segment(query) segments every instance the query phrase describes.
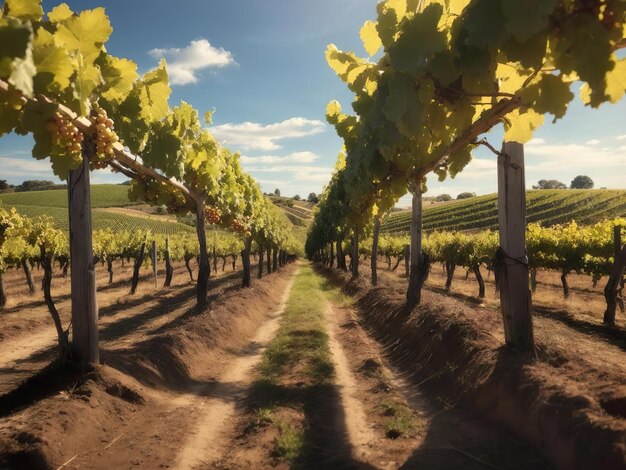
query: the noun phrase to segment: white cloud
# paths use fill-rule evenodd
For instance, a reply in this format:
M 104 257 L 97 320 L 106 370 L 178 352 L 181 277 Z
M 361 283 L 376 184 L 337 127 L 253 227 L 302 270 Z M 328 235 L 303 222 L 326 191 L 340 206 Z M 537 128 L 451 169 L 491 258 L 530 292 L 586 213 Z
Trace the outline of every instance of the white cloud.
M 588 141 L 587 140 L 586 145 L 596 145 L 600 143 L 600 140 L 594 139 Z
M 617 140 L 626 140 L 626 134 L 622 134 L 622 135 L 617 136 Z
M 312 152 L 306 151 L 301 152 L 295 152 L 283 157 L 270 155 L 254 157 L 242 156 L 240 161 L 244 164 L 256 165 L 257 164 L 275 164 L 280 163 L 284 164 L 291 163 L 311 163 L 319 159 L 320 157 Z
M 282 147 L 277 143 L 283 140 L 309 136 L 321 133 L 325 130 L 325 124 L 319 120 L 312 120 L 300 117 L 294 117 L 281 122 L 267 125 L 263 125 L 258 123 L 246 122 L 236 124 L 232 123 L 211 127 L 210 130 L 215 137 L 226 145 L 244 150 L 274 151 Z
M 599 147 L 583 144 L 543 144 L 541 145 L 527 146 L 526 151 L 526 155 L 530 157 L 539 157 L 533 159 L 532 163 L 527 163 L 526 167 L 527 171 L 544 171 L 548 170 L 558 172 L 563 172 L 564 168 L 577 170 L 590 169 L 626 168 L 626 145 L 615 149 L 597 148 Z
M 197 83 L 199 79 L 197 72 L 201 70 L 213 68 L 222 68 L 236 63 L 231 53 L 223 48 L 217 48 L 211 45 L 207 39 L 200 39 L 192 41 L 185 48 L 158 48 L 148 51 L 149 55 L 158 59 L 165 58 L 168 63 L 168 70 L 170 77 L 171 83 L 175 85 L 184 85 Z
M 50 160 L 37 160 L 31 157 L 21 158 L 15 158 L 7 156 L 0 156 L 0 174 L 2 177 L 31 179 L 35 176 L 40 177 L 46 177 L 46 179 L 56 179 L 53 174 L 51 168 Z
M 534 145 L 539 145 L 544 144 L 546 143 L 545 139 L 541 138 L 533 138 L 526 144 L 527 146 Z

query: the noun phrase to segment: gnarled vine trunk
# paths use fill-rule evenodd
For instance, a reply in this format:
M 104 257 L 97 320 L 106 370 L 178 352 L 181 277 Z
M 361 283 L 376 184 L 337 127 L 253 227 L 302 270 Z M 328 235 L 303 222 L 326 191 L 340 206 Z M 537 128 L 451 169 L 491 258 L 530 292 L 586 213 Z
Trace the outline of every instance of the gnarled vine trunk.
M 169 249 L 169 238 L 166 238 L 164 256 L 166 268 L 165 271 L 166 271 L 165 276 L 164 287 L 170 287 L 172 281 L 173 275 L 174 270 L 172 266 L 171 261 Z
M 62 364 L 67 361 L 70 354 L 69 331 L 64 331 L 62 325 L 60 317 L 51 294 L 51 284 L 53 276 L 52 260 L 51 257 L 46 254 L 43 244 L 40 248 L 41 260 L 44 270 L 43 283 L 44 299 L 49 312 L 53 320 L 57 334 L 58 340 L 58 348 L 59 360 Z
M 568 273 L 569 272 L 563 271 L 560 277 L 562 284 L 564 298 L 568 298 L 570 293 L 570 290 L 567 279 Z
M 604 291 L 605 298 L 607 303 L 607 308 L 604 315 L 604 323 L 610 326 L 615 326 L 615 318 L 619 295 L 620 290 L 626 268 L 626 245 L 624 245 L 621 250 L 618 256 L 616 256 L 612 267 L 610 276 Z
M 199 270 L 196 289 L 196 298 L 197 308 L 202 310 L 207 306 L 208 298 L 209 259 L 206 238 L 205 203 L 205 199 L 196 200 L 196 229 L 199 246 Z
M 7 298 L 5 284 L 4 277 L 4 273 L 0 271 L 0 308 L 2 308 L 6 306 Z
M 245 237 L 244 242 L 244 248 L 241 252 L 243 272 L 243 276 L 242 283 L 244 287 L 249 287 L 251 284 L 251 270 L 250 261 L 251 241 L 251 237 Z
M 259 253 L 258 273 L 257 278 L 260 279 L 263 277 L 264 261 L 264 252 L 263 248 L 259 243 L 258 255 Z
M 21 265 L 26 278 L 30 293 L 33 294 L 37 291 L 36 290 L 35 284 L 33 278 L 32 271 L 29 260 L 25 258 L 21 260 Z
M 421 302 L 421 291 L 427 275 L 427 261 L 422 251 L 422 218 L 423 214 L 422 207 L 422 202 L 421 179 L 415 182 L 415 188 L 413 188 L 412 206 L 411 229 L 410 262 L 409 281 L 408 285 L 406 306 L 408 310 L 411 310 Z
M 480 270 L 480 266 L 473 266 L 472 268 L 472 272 L 473 272 L 479 285 L 479 290 L 478 297 L 482 299 L 483 298 L 485 297 L 485 285 L 483 277 Z
M 359 229 L 357 225 L 355 225 L 353 233 L 353 238 L 351 260 L 351 267 L 352 277 L 355 278 L 359 276 Z
M 140 268 L 142 266 L 145 255 L 145 247 L 146 243 L 144 242 L 141 246 L 139 256 L 135 259 L 135 263 L 133 269 L 133 274 L 131 288 L 130 293 L 131 295 L 135 294 L 138 285 Z
M 380 220 L 377 216 L 374 220 L 374 225 L 372 246 L 371 267 L 371 282 L 372 286 L 377 286 L 377 273 L 378 251 L 378 247 L 380 228 Z

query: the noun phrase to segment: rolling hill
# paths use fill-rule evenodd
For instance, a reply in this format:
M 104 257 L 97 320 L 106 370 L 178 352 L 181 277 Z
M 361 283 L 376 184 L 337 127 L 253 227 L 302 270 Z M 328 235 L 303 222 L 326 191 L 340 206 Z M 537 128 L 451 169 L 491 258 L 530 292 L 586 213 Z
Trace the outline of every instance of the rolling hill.
M 567 223 L 573 220 L 583 225 L 591 224 L 604 219 L 626 216 L 626 190 L 605 190 L 535 190 L 527 191 L 527 221 L 540 223 L 546 226 Z M 424 219 L 423 226 L 425 231 L 441 230 L 446 231 L 465 231 L 497 228 L 498 221 L 497 206 L 497 194 L 491 194 L 429 207 L 427 202 L 424 207 Z M 381 231 L 386 233 L 397 232 L 408 232 L 410 228 L 410 210 L 392 213 L 382 224 Z

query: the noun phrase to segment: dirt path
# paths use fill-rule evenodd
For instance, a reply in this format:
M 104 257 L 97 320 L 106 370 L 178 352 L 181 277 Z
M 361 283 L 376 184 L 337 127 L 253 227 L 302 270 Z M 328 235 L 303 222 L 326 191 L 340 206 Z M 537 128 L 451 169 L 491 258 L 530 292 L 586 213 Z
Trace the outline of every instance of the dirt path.
M 352 450 L 352 457 L 356 460 L 367 461 L 371 453 L 371 447 L 375 444 L 376 436 L 367 418 L 363 404 L 359 398 L 360 392 L 357 386 L 356 379 L 351 369 L 343 346 L 338 338 L 339 324 L 336 309 L 332 304 L 328 302 L 327 309 L 329 344 L 335 368 L 335 379 L 338 389 L 344 414 L 345 426 L 349 443 Z
M 198 389 L 195 394 L 180 397 L 184 400 L 189 400 L 188 406 L 195 408 L 200 417 L 190 437 L 179 452 L 175 468 L 182 470 L 186 469 L 203 468 L 207 462 L 215 461 L 225 454 L 225 450 L 232 437 L 227 426 L 234 418 L 237 407 L 241 405 L 252 382 L 252 370 L 260 361 L 267 345 L 274 336 L 280 324 L 280 320 L 293 285 L 293 277 L 285 289 L 279 305 L 266 322 L 261 326 L 252 342 L 232 361 L 224 367 L 225 373 L 219 378 L 219 382 L 210 389 L 210 398 L 201 398 L 207 390 Z
M 460 468 L 469 469 L 500 468 L 550 468 L 529 445 L 512 438 L 502 431 L 426 394 L 408 381 L 388 363 L 384 349 L 367 332 L 359 322 L 358 314 L 352 308 L 329 304 L 328 326 L 330 345 L 335 365 L 336 383 L 340 392 L 346 430 L 356 460 L 371 468 L 420 468 L 439 469 Z

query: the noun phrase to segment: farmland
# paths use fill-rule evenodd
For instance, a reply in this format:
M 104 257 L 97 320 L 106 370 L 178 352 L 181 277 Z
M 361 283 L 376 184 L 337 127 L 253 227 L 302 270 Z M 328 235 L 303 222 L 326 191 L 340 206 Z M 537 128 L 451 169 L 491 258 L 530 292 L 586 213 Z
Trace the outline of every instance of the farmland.
M 622 217 L 626 215 L 626 191 L 622 190 L 527 190 L 527 219 L 529 223 L 536 222 L 546 226 L 568 223 L 574 221 L 583 225 L 590 225 L 605 219 Z M 496 229 L 498 223 L 497 196 L 492 194 L 447 203 L 431 207 L 425 203 L 423 227 L 425 231 L 465 231 L 489 229 Z M 394 212 L 384 220 L 380 229 L 384 232 L 408 232 L 410 223 L 410 211 Z
M 56 6 L 42 0 L 0 0 L 0 470 L 204 469 L 626 469 L 626 190 L 616 188 L 626 167 L 623 124 L 626 68 L 626 5 L 625 1 L 513 0 L 373 0 L 330 2 L 180 2 L 166 10 L 159 2 L 88 1 L 69 0 Z M 459 200 L 427 194 L 436 178 L 437 192 L 459 193 Z M 393 207 L 410 196 L 412 210 L 395 212 Z M 123 184 L 91 185 L 104 176 Z M 526 191 L 537 180 L 537 187 L 576 189 Z M 486 190 L 497 185 L 497 195 L 473 196 Z M 306 201 L 280 196 L 307 193 Z M 66 186 L 65 190 L 18 191 Z M 343 87 L 330 83 L 333 72 Z

